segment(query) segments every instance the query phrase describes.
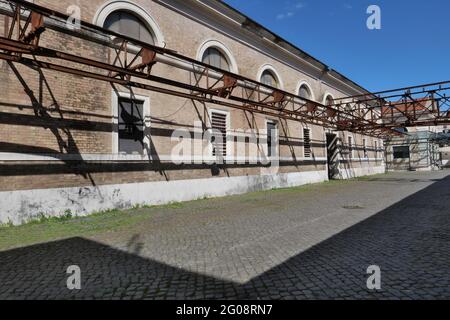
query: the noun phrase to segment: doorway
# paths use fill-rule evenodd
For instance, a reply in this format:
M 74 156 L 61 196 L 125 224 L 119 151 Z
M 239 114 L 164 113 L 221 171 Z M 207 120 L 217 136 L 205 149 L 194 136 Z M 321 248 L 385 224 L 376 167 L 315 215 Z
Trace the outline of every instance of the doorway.
M 328 133 L 326 135 L 327 145 L 327 149 L 328 171 L 328 175 L 330 180 L 333 180 L 338 178 L 339 172 L 339 153 L 338 138 L 336 134 Z

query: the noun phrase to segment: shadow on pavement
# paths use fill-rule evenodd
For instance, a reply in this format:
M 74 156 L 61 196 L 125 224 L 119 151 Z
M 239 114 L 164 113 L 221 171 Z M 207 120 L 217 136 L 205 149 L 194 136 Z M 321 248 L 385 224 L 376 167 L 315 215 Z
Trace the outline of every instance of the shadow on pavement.
M 259 299 L 450 299 L 450 176 L 380 212 L 374 216 L 322 242 L 290 259 L 243 285 L 194 273 L 112 248 L 86 239 L 75 238 L 16 249 L 0 253 L 0 299 L 81 299 L 86 298 L 115 299 Z M 371 265 L 379 265 L 382 271 L 382 291 L 372 292 L 366 288 L 367 268 Z M 82 271 L 82 290 L 76 292 L 66 289 L 67 269 L 71 265 L 78 265 Z M 134 247 L 139 248 L 139 244 L 133 243 Z

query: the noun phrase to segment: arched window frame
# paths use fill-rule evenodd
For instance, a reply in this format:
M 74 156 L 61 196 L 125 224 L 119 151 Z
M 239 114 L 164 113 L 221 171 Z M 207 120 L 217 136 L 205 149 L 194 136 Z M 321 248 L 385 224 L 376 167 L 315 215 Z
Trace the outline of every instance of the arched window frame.
M 229 60 L 225 54 L 222 51 L 215 47 L 209 47 L 204 52 L 201 60 L 202 62 L 217 68 L 227 71 L 231 71 L 231 66 Z M 204 61 L 206 60 L 206 56 L 209 52 L 210 55 L 213 50 L 216 54 L 220 56 L 220 63 L 219 65 L 212 63 L 211 62 L 211 57 L 207 57 L 209 58 L 208 60 L 210 61 Z
M 267 71 L 269 71 L 272 73 L 276 80 L 278 85 L 278 89 L 283 90 L 284 90 L 284 85 L 282 79 L 280 75 L 275 68 L 271 65 L 265 64 L 267 65 L 263 65 L 259 70 L 256 78 L 258 82 L 261 82 L 263 73 Z
M 118 10 L 111 13 L 106 19 L 103 27 L 108 30 L 140 41 L 146 43 L 153 45 L 155 44 L 155 37 L 154 33 L 148 26 L 146 22 L 142 20 L 139 16 L 131 12 L 123 10 Z
M 307 88 L 310 94 L 310 100 L 315 101 L 316 101 L 315 94 L 312 88 L 308 82 L 306 81 L 300 81 L 297 88 L 296 93 L 298 96 L 300 92 L 300 90 L 303 86 Z
M 106 2 L 102 7 L 100 7 L 94 16 L 93 24 L 103 27 L 108 16 L 116 11 L 127 11 L 141 19 L 146 25 L 152 34 L 156 46 L 165 46 L 165 42 L 164 37 L 159 26 L 156 21 L 144 8 L 129 1 L 121 0 L 114 0 Z
M 230 68 L 230 72 L 237 74 L 239 74 L 238 66 L 233 54 L 232 53 L 224 44 L 216 40 L 211 39 L 207 39 L 209 40 L 204 41 L 198 50 L 196 59 L 199 61 L 203 61 L 203 58 L 206 51 L 211 48 L 217 49 L 224 56 L 228 63 Z
M 326 106 L 327 99 L 330 98 L 334 100 L 335 99 L 333 95 L 332 94 L 327 92 L 328 93 L 325 93 L 322 103 L 322 104 Z

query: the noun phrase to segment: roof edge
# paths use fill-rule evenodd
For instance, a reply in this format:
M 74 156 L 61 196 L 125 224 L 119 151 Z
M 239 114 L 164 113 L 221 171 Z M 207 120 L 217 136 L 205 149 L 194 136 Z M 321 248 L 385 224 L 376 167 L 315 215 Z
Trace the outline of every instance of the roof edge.
M 241 18 L 241 26 L 249 31 L 254 33 L 259 36 L 264 36 L 261 33 L 265 33 L 270 34 L 272 39 L 266 37 L 268 40 L 281 47 L 285 46 L 297 52 L 291 52 L 306 60 L 311 63 L 315 63 L 323 69 L 331 73 L 335 73 L 338 78 L 342 79 L 338 79 L 354 87 L 359 90 L 363 91 L 364 94 L 369 94 L 372 92 L 365 88 L 349 78 L 338 71 L 332 68 L 320 60 L 293 44 L 256 21 L 235 8 L 228 4 L 222 0 L 208 0 L 214 2 L 226 9 L 231 11 L 235 14 Z M 251 26 L 262 31 L 259 33 L 245 26 Z M 207 4 L 207 0 L 200 0 L 202 3 Z

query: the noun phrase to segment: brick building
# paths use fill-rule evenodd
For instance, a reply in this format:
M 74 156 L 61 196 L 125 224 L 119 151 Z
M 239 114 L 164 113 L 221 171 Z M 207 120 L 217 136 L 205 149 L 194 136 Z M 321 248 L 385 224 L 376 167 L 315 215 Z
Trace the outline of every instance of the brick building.
M 383 140 L 368 136 L 345 132 L 331 132 L 323 127 L 212 105 L 139 89 L 133 89 L 49 70 L 41 70 L 0 60 L 0 208 L 0 223 L 21 223 L 39 215 L 84 214 L 115 208 L 160 204 L 324 181 L 331 177 L 345 178 L 384 172 Z M 324 104 L 331 104 L 334 98 L 368 93 L 365 89 L 220 1 L 209 0 L 189 1 L 168 0 L 66 1 L 37 0 L 37 4 L 65 13 L 72 4 L 78 4 L 83 20 L 161 47 L 165 46 L 187 56 Z M 263 138 L 255 143 L 269 155 L 273 147 L 278 160 L 275 166 L 235 161 L 219 164 L 202 162 L 178 164 L 173 161 L 173 150 L 177 143 L 172 137 L 174 130 L 203 131 L 207 128 L 218 129 L 229 142 L 250 128 Z M 70 49 L 75 55 L 109 61 L 111 57 L 109 48 L 99 45 L 88 45 L 82 40 L 55 33 L 54 37 L 47 37 L 43 45 L 60 50 Z M 234 146 L 227 143 L 211 148 L 211 158 L 219 153 L 229 160 L 237 160 L 238 156 Z M 177 68 L 164 64 L 155 64 L 156 71 L 187 81 Z M 0 15 L 0 31 L 4 37 L 11 20 L 7 16 Z M 276 128 L 277 139 L 264 139 L 271 128 Z

